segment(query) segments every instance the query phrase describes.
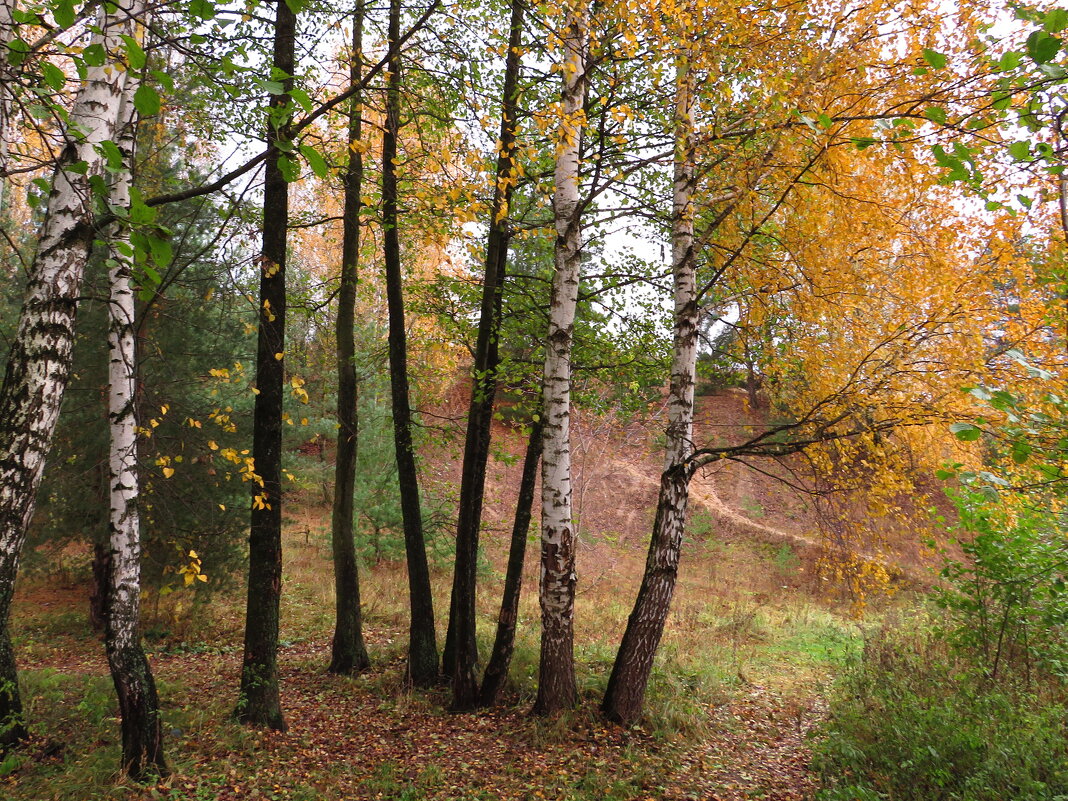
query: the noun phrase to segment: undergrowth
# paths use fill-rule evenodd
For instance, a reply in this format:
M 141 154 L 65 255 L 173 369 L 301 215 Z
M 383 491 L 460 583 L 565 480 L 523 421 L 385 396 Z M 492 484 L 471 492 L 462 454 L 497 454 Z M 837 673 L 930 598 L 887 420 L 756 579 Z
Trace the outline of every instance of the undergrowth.
M 842 675 L 830 700 L 830 715 L 816 748 L 815 764 L 827 787 L 817 796 L 823 801 L 942 801 L 1051 801 L 1068 797 L 1068 736 L 1064 690 L 1054 685 L 1028 686 L 1021 677 L 993 683 L 923 626 L 882 631 L 867 641 L 862 656 Z

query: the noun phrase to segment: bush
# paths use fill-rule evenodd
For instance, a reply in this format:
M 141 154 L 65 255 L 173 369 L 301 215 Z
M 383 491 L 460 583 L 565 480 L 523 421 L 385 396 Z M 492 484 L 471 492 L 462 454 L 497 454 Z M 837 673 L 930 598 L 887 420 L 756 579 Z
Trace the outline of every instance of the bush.
M 862 657 L 842 676 L 831 699 L 830 715 L 815 749 L 815 765 L 826 785 L 817 797 L 826 801 L 884 799 L 927 801 L 984 801 L 1068 799 L 1068 735 L 1064 699 L 1059 685 L 1047 682 L 1041 687 L 1010 682 L 992 683 L 983 671 L 928 628 L 883 632 L 867 642 Z

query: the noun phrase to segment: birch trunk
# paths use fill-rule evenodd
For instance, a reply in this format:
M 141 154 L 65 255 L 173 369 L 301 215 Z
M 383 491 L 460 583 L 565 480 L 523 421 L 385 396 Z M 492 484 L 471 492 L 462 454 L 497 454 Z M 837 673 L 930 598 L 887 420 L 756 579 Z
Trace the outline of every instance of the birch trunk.
M 0 213 L 6 206 L 7 175 L 10 143 L 12 135 L 11 128 L 11 117 L 13 102 L 9 88 L 15 86 L 12 77 L 12 71 L 6 58 L 0 58 Z M 16 0 L 0 0 L 0 54 L 7 54 L 7 45 L 14 39 L 15 28 L 13 13 L 16 7 Z
M 646 686 L 668 614 L 676 582 L 688 502 L 688 459 L 691 455 L 698 320 L 696 292 L 692 200 L 695 178 L 694 163 L 692 82 L 685 62 L 678 65 L 675 117 L 676 144 L 675 149 L 672 248 L 674 288 L 674 348 L 668 403 L 667 451 L 652 536 L 642 583 L 614 664 L 601 709 L 608 718 L 629 725 L 640 717 Z
M 353 536 L 354 497 L 358 439 L 357 403 L 358 387 L 354 362 L 355 351 L 354 328 L 360 242 L 360 200 L 363 172 L 362 151 L 357 147 L 362 133 L 362 89 L 350 101 L 348 160 L 344 177 L 344 211 L 341 277 L 339 290 L 336 341 L 338 376 L 338 434 L 332 526 L 332 545 L 335 576 L 336 622 L 329 673 L 352 674 L 368 669 L 370 662 L 362 632 L 362 618 L 358 567 Z M 365 11 L 363 0 L 357 0 L 354 16 L 350 77 L 352 85 L 359 85 L 362 75 L 362 40 Z
M 70 114 L 64 149 L 59 157 L 15 337 L 10 350 L 0 394 L 0 743 L 11 743 L 26 736 L 17 684 L 17 673 L 8 628 L 11 601 L 22 548 L 69 373 L 77 300 L 94 232 L 92 222 L 93 201 L 88 179 L 103 172 L 102 158 L 94 147 L 105 140 L 113 140 L 120 120 L 121 103 L 127 72 L 110 62 L 104 66 L 90 68 Z M 121 52 L 120 34 L 132 35 L 135 19 L 126 8 L 110 7 L 113 13 L 101 15 L 99 32 L 93 38 L 111 54 Z M 70 169 L 81 161 L 88 169 Z
M 577 697 L 573 657 L 573 623 L 576 578 L 573 529 L 569 417 L 572 337 L 580 277 L 581 247 L 581 208 L 579 192 L 580 145 L 584 123 L 589 7 L 584 0 L 576 0 L 579 7 L 569 10 L 563 37 L 561 122 L 554 179 L 555 263 L 543 380 L 544 446 L 542 460 L 542 515 L 540 596 L 542 627 L 538 693 L 534 708 L 536 714 L 550 714 L 573 706 Z
M 112 238 L 111 249 L 108 352 L 109 356 L 109 396 L 108 411 L 110 434 L 110 540 L 109 581 L 105 620 L 105 635 L 107 658 L 119 701 L 122 741 L 122 770 L 135 780 L 166 774 L 158 699 L 153 677 L 141 644 L 140 623 L 140 570 L 141 548 L 139 517 L 135 398 L 136 389 L 135 302 L 132 286 L 132 249 L 128 229 L 122 229 Z M 129 206 L 132 156 L 135 143 L 135 117 L 132 98 L 136 80 L 128 78 L 123 98 L 125 126 L 118 143 L 125 162 L 123 171 L 115 177 L 111 192 L 111 204 L 123 208 Z
M 478 546 L 487 462 L 491 443 L 491 428 L 499 362 L 499 341 L 502 302 L 509 246 L 509 211 L 515 179 L 515 159 L 517 99 L 525 0 L 513 0 L 503 85 L 499 151 L 494 191 L 490 209 L 490 220 L 479 326 L 472 372 L 473 380 L 461 481 L 453 591 L 453 605 L 450 628 L 455 628 L 455 661 L 451 666 L 453 685 L 453 710 L 468 710 L 478 705 L 476 618 L 476 581 Z
M 278 146 L 287 136 L 285 125 L 268 124 L 267 140 L 270 151 L 266 160 L 265 173 L 256 381 L 258 392 L 255 399 L 253 429 L 253 454 L 255 470 L 263 484 L 253 487 L 254 496 L 250 522 L 248 583 L 244 651 L 238 705 L 235 716 L 243 723 L 278 730 L 286 729 L 280 702 L 277 659 L 282 571 L 282 499 L 281 476 L 286 294 L 285 270 L 288 217 L 288 186 L 277 163 L 281 156 Z M 273 66 L 288 77 L 294 74 L 296 17 L 286 0 L 277 0 L 275 21 Z M 289 100 L 288 94 L 271 95 L 271 108 L 285 107 Z M 292 86 L 292 77 L 282 80 L 287 93 Z
M 409 579 L 410 621 L 409 638 L 408 679 L 418 685 L 430 685 L 438 679 L 438 659 L 432 595 L 421 513 L 418 480 L 412 436 L 402 272 L 399 233 L 398 195 L 396 165 L 401 108 L 400 0 L 390 0 L 388 41 L 392 54 L 390 58 L 382 159 L 383 252 L 385 264 L 389 327 L 388 337 L 394 438 Z

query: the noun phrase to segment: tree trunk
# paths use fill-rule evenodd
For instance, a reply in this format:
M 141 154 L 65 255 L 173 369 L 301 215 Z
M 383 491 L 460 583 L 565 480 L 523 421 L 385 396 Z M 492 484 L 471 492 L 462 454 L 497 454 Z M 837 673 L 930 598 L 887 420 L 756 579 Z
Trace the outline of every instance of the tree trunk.
M 106 653 L 119 704 L 122 736 L 121 770 L 136 781 L 166 774 L 158 700 L 154 679 L 142 647 L 140 630 L 141 556 L 135 402 L 137 366 L 135 348 L 135 304 L 132 286 L 132 250 L 128 228 L 115 234 L 111 246 L 108 352 L 109 356 L 109 390 L 108 413 L 110 433 L 109 473 L 110 513 L 110 568 L 105 620 Z M 130 77 L 124 90 L 124 129 L 118 143 L 124 158 L 123 170 L 115 176 L 111 192 L 111 204 L 122 209 L 129 206 L 136 124 L 133 97 L 136 79 Z
M 554 218 L 557 237 L 554 250 L 555 265 L 543 381 L 544 450 L 542 460 L 541 598 L 542 630 L 538 692 L 534 710 L 537 714 L 550 714 L 573 706 L 577 695 L 573 656 L 573 621 L 576 578 L 572 510 L 570 443 L 570 360 L 581 263 L 581 207 L 579 195 L 579 164 L 586 89 L 586 57 L 590 9 L 584 0 L 576 0 L 578 8 L 569 10 L 563 37 L 561 123 L 555 170 Z
M 453 710 L 468 710 L 478 704 L 476 616 L 476 579 L 478 546 L 486 468 L 491 442 L 491 429 L 499 356 L 499 338 L 503 289 L 507 266 L 509 231 L 509 210 L 515 179 L 515 126 L 524 8 L 522 0 L 513 0 L 503 86 L 499 152 L 492 200 L 480 317 L 473 367 L 473 381 L 462 470 L 450 630 L 455 625 L 455 660 L 453 666 Z
M 642 583 L 614 664 L 601 709 L 609 719 L 629 725 L 641 716 L 645 689 L 668 614 L 676 582 L 687 509 L 689 471 L 686 463 L 693 449 L 692 436 L 698 324 L 692 201 L 695 180 L 693 138 L 693 106 L 691 80 L 686 63 L 680 59 L 677 69 L 675 124 L 676 134 L 673 211 L 673 266 L 675 305 L 674 348 L 668 406 L 667 451 L 652 536 Z
M 270 124 L 266 135 L 270 152 L 266 160 L 265 174 L 256 383 L 253 429 L 253 458 L 258 481 L 254 486 L 249 543 L 249 568 L 244 655 L 236 717 L 243 723 L 284 731 L 286 726 L 280 706 L 277 659 L 282 568 L 281 527 L 282 523 L 281 466 L 286 294 L 285 269 L 288 216 L 288 186 L 279 167 L 278 144 L 286 139 L 285 123 L 280 128 Z M 286 76 L 293 76 L 296 17 L 286 0 L 276 1 L 273 67 Z M 289 98 L 287 93 L 270 96 L 271 108 L 286 106 Z M 292 88 L 292 78 L 286 77 L 283 83 L 286 93 Z
M 9 149 L 12 137 L 11 123 L 12 101 L 11 93 L 7 91 L 0 91 L 0 224 L 3 223 L 3 212 L 5 208 Z M 7 47 L 15 35 L 15 24 L 12 16 L 16 6 L 15 0 L 0 0 L 0 53 L 7 53 Z M 13 72 L 6 58 L 0 58 L 0 84 L 9 83 L 13 86 Z
M 94 552 L 91 566 L 93 582 L 89 600 L 89 620 L 91 628 L 95 631 L 104 631 L 106 620 L 108 589 L 110 581 L 111 569 L 111 557 L 110 544 L 96 542 L 93 547 Z
M 354 360 L 355 353 L 354 328 L 360 240 L 360 199 L 363 171 L 362 151 L 357 147 L 362 133 L 362 91 L 354 95 L 350 103 L 347 156 L 348 160 L 344 177 L 344 209 L 341 274 L 336 331 L 338 378 L 338 432 L 332 526 L 332 544 L 335 576 L 336 622 L 329 673 L 353 674 L 370 668 L 370 661 L 363 637 L 358 567 L 353 536 L 354 493 L 358 438 L 357 401 L 358 388 Z M 365 12 L 363 0 L 357 0 L 353 23 L 350 82 L 358 86 L 362 73 L 362 38 Z
M 408 679 L 420 687 L 433 684 L 438 678 L 438 662 L 431 587 L 422 523 L 417 472 L 412 437 L 400 248 L 398 226 L 396 158 L 400 123 L 401 59 L 398 43 L 400 39 L 400 0 L 390 0 L 388 43 L 391 53 L 383 140 L 382 177 L 383 239 L 389 324 L 388 339 L 394 436 L 408 570 L 411 615 L 408 670 Z
M 491 706 L 495 704 L 502 685 L 507 675 L 513 653 L 529 525 L 531 521 L 537 471 L 542 451 L 542 426 L 540 417 L 532 425 L 527 446 L 512 532 L 505 580 L 493 649 L 483 677 L 478 703 L 483 706 Z
M 77 300 L 94 232 L 92 224 L 93 199 L 89 178 L 103 173 L 103 160 L 96 146 L 115 137 L 127 73 L 111 64 L 87 69 L 85 82 L 69 115 L 66 143 L 58 161 L 19 320 L 0 391 L 0 747 L 26 737 L 8 622 L 20 555 L 69 374 Z M 127 9 L 114 9 L 112 14 L 101 13 L 100 30 L 92 40 L 110 54 L 121 51 L 120 34 L 132 35 L 134 18 Z M 70 169 L 81 162 L 87 169 Z

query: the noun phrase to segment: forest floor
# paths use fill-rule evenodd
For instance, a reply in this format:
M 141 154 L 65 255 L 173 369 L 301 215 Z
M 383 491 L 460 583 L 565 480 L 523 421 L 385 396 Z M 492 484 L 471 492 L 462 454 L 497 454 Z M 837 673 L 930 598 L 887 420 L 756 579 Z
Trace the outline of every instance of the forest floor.
M 595 712 L 641 572 L 655 494 L 658 456 L 647 434 L 631 429 L 595 431 L 579 423 L 576 498 L 582 528 L 575 643 L 582 705 L 574 712 L 549 722 L 530 716 L 537 663 L 536 567 L 528 557 L 516 654 L 504 706 L 472 714 L 448 713 L 448 690 L 411 691 L 402 684 L 406 615 L 404 566 L 384 561 L 363 573 L 364 625 L 374 668 L 352 679 L 327 674 L 333 603 L 328 534 L 329 511 L 312 487 L 304 487 L 289 513 L 280 661 L 283 707 L 290 730 L 280 733 L 244 729 L 231 721 L 240 659 L 243 598 L 234 588 L 194 602 L 177 591 L 148 620 L 146 638 L 160 690 L 172 777 L 150 787 L 134 788 L 118 778 L 118 724 L 102 646 L 87 624 L 87 586 L 75 577 L 28 578 L 19 588 L 13 624 L 33 742 L 0 765 L 0 798 L 15 801 L 114 798 L 225 799 L 718 799 L 808 799 L 818 786 L 809 766 L 810 734 L 821 719 L 828 682 L 861 643 L 862 630 L 908 599 L 886 600 L 863 622 L 858 596 L 836 580 L 821 546 L 818 522 L 809 502 L 762 473 L 734 466 L 699 478 L 679 587 L 648 695 L 646 719 L 629 730 L 605 723 Z M 482 647 L 488 648 L 503 567 L 504 537 L 512 507 L 521 437 L 499 432 L 503 457 L 492 470 L 480 604 Z M 457 469 L 455 457 L 444 448 L 425 459 L 430 486 L 448 487 Z M 447 609 L 447 564 L 436 570 L 437 609 Z M 922 553 L 894 557 L 904 573 L 921 569 Z M 736 402 L 735 422 L 747 413 L 739 398 L 728 396 L 713 408 Z M 705 413 L 708 431 L 718 424 Z

